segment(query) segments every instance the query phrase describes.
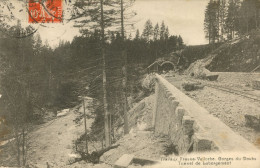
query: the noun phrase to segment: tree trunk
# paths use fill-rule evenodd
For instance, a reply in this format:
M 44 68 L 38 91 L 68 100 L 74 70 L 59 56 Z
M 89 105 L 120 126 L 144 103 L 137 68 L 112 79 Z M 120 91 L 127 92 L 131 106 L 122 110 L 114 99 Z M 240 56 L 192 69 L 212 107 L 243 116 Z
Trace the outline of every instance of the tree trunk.
M 209 44 L 211 44 L 211 33 L 212 29 L 211 31 L 211 25 L 209 25 L 208 36 L 209 40 Z M 211 24 L 210 22 L 209 24 Z
M 105 135 L 105 146 L 108 147 L 111 145 L 110 135 L 109 120 L 109 116 L 108 107 L 107 98 L 106 81 L 106 72 L 105 68 L 106 68 L 105 58 L 105 54 L 104 49 L 102 49 L 103 65 L 103 97 L 104 113 L 104 119 Z
M 249 31 L 249 19 L 248 10 L 250 10 L 247 6 L 246 15 L 246 31 L 247 35 Z
M 23 128 L 22 133 L 22 147 L 23 161 L 23 166 L 25 166 L 26 162 L 26 154 L 25 149 L 26 151 L 25 146 L 26 146 L 25 135 L 25 128 Z
M 124 74 L 123 81 L 123 88 L 124 104 L 124 134 L 128 134 L 129 133 L 128 122 L 128 118 L 127 113 L 128 109 L 127 107 L 128 103 L 127 98 L 127 55 L 125 51 L 124 50 L 123 48 L 122 55 L 122 56 L 124 60 L 125 64 L 123 68 L 123 76 Z M 121 32 L 123 43 L 125 38 L 124 31 L 124 4 L 123 0 L 121 0 L 121 5 L 120 3 L 121 7 Z
M 127 57 L 125 52 L 123 50 L 122 55 L 124 56 L 125 60 L 125 64 L 123 68 L 123 76 L 124 74 L 123 81 L 123 88 L 124 104 L 124 134 L 128 134 L 129 133 L 128 118 L 127 112 L 128 110 L 127 92 L 127 61 L 126 63 L 127 58 L 125 57 Z
M 255 21 L 256 27 L 255 27 L 257 30 L 258 26 L 258 15 L 257 14 L 258 10 L 256 6 L 255 11 Z
M 217 39 L 219 44 L 220 40 L 220 0 L 218 0 L 218 6 L 217 19 L 217 23 L 218 29 L 217 27 L 218 32 L 217 30 L 218 34 L 217 32 Z
M 18 129 L 15 125 L 15 135 L 16 143 L 17 157 L 17 164 L 20 168 L 20 147 L 19 136 Z M 17 124 L 19 123 L 14 123 Z
M 102 43 L 101 45 L 102 49 L 103 67 L 103 96 L 104 114 L 104 118 L 105 136 L 105 146 L 108 147 L 111 145 L 110 131 L 109 124 L 110 126 L 108 117 L 109 116 L 108 107 L 107 98 L 106 81 L 106 70 L 105 53 L 104 46 L 105 42 L 104 31 L 105 31 L 104 22 L 103 2 L 103 0 L 100 0 L 101 12 L 101 20 L 100 24 L 101 28 L 101 33 Z
M 124 6 L 123 2 L 124 4 L 123 0 L 121 0 L 121 5 L 120 3 L 121 7 L 121 31 L 122 39 L 124 40 L 125 35 L 124 34 Z
M 83 105 L 84 117 L 84 121 L 85 135 L 85 148 L 87 155 L 88 153 L 88 148 L 87 133 L 87 128 L 86 115 L 85 104 L 85 100 L 83 97 Z
M 50 63 L 49 68 L 49 79 L 48 84 L 49 90 L 53 89 L 51 87 L 52 73 L 52 68 Z

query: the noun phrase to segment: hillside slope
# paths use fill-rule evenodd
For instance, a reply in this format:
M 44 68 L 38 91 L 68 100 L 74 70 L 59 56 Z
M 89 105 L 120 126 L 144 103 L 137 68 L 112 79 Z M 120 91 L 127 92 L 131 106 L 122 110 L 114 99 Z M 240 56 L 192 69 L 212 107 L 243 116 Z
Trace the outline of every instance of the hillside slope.
M 221 45 L 216 49 L 207 55 L 207 57 L 198 60 L 192 63 L 186 71 L 187 74 L 195 73 L 195 76 L 201 73 L 208 73 L 209 71 L 214 72 L 243 72 L 260 71 L 260 68 L 256 68 L 260 65 L 260 30 L 258 30 L 250 33 L 249 35 L 234 39 L 226 42 Z
M 212 61 L 207 67 L 210 71 L 214 71 L 245 72 L 249 72 L 253 71 L 256 67 L 260 65 L 260 30 L 256 31 L 251 32 L 248 36 L 245 36 L 240 39 L 236 39 L 230 42 L 229 43 L 224 49 L 218 52 L 216 56 Z

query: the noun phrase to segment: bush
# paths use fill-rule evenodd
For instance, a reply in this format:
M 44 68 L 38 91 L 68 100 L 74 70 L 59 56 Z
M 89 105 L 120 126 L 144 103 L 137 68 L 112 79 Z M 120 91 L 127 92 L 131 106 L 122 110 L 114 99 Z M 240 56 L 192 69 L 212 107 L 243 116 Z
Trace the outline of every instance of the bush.
M 174 143 L 169 143 L 165 145 L 164 146 L 164 155 L 168 156 L 174 154 L 175 155 L 179 155 L 177 148 L 177 145 L 172 144 Z
M 64 109 L 62 108 L 72 107 L 78 104 L 79 88 L 79 87 L 76 82 L 72 81 L 67 81 L 63 83 L 62 82 L 59 88 L 54 96 L 55 96 L 55 104 L 52 106 L 60 107 L 58 108 Z

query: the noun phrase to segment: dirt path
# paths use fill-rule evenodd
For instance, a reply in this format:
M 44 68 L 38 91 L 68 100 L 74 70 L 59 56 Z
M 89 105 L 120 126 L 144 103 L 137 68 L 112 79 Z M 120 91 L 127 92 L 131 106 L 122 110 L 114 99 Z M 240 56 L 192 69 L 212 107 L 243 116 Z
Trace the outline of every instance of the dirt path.
M 73 167 L 78 167 L 76 168 L 85 167 L 92 167 L 93 165 L 85 163 L 84 161 L 72 165 L 68 165 L 70 159 L 77 156 L 73 151 L 73 141 L 80 137 L 84 131 L 84 124 L 78 125 L 72 120 L 76 119 L 79 114 L 83 112 L 83 106 L 78 111 L 76 108 L 68 110 L 67 113 L 62 112 L 63 115 L 43 125 L 37 130 L 32 132 L 30 136 L 32 140 L 31 148 L 29 150 L 28 156 L 28 160 L 29 164 L 41 168 L 47 167 L 47 161 L 49 166 L 54 168 Z M 88 120 L 87 124 L 88 130 L 91 125 L 92 120 Z M 104 165 L 98 165 L 96 166 L 108 167 Z M 89 101 L 85 106 L 88 106 Z
M 73 145 L 73 140 L 77 139 L 84 130 L 82 126 L 77 127 L 73 121 L 77 115 L 73 111 L 69 111 L 66 115 L 49 122 L 44 125 L 36 131 L 32 133 L 31 138 L 33 140 L 31 148 L 29 155 L 29 162 L 38 167 L 46 167 L 46 161 L 52 166 L 57 167 L 63 167 L 67 164 L 69 159 L 73 154 L 72 143 Z
M 116 144 L 120 144 L 120 146 L 105 153 L 101 158 L 102 161 L 106 163 L 111 164 L 115 163 L 122 155 L 127 154 L 132 154 L 136 157 L 139 158 L 155 160 L 160 160 L 161 157 L 164 156 L 165 152 L 165 147 L 170 144 L 170 139 L 166 136 L 164 137 L 153 134 L 153 132 L 149 131 L 140 131 L 136 131 L 131 133 L 121 138 Z

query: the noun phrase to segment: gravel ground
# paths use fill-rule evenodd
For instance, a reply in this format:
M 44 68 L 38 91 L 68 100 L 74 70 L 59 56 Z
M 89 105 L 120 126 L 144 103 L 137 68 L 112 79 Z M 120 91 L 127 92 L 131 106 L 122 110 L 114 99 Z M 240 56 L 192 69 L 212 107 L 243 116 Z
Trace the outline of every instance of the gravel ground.
M 106 163 L 111 164 L 115 163 L 122 155 L 127 154 L 132 154 L 136 157 L 138 157 L 146 159 L 159 160 L 164 154 L 164 146 L 168 144 L 169 140 L 167 137 L 156 136 L 150 131 L 137 131 L 135 132 L 125 136 L 116 143 L 116 144 L 120 144 L 120 146 L 107 152 L 102 156 L 101 160 Z
M 234 72 L 213 72 L 219 75 L 218 79 L 216 82 L 212 82 L 213 84 L 217 84 L 222 86 L 231 87 L 237 90 L 243 91 L 248 93 L 253 94 L 257 96 L 260 96 L 260 92 L 257 90 L 252 89 L 252 81 L 258 79 L 260 79 L 260 73 L 252 73 Z
M 190 92 L 183 91 L 190 97 L 196 101 L 202 106 L 208 110 L 211 114 L 218 118 L 227 125 L 235 132 L 239 134 L 249 141 L 254 144 L 260 149 L 260 133 L 249 127 L 245 126 L 245 121 L 244 114 L 260 114 L 260 102 L 245 98 L 241 96 L 212 88 L 205 86 L 205 88 L 194 91 L 188 91 Z M 221 73 L 217 83 L 220 85 L 226 86 L 234 88 L 240 88 L 245 87 L 249 88 L 250 87 L 245 85 L 259 75 L 257 74 L 249 75 L 245 73 Z M 181 85 L 182 83 L 190 81 L 190 77 L 184 76 L 175 75 L 175 77 L 167 77 L 168 81 L 175 85 L 177 88 L 182 89 Z M 256 93 L 254 94 L 259 94 L 260 91 L 252 90 L 250 91 Z M 216 83 L 215 81 L 211 83 Z

